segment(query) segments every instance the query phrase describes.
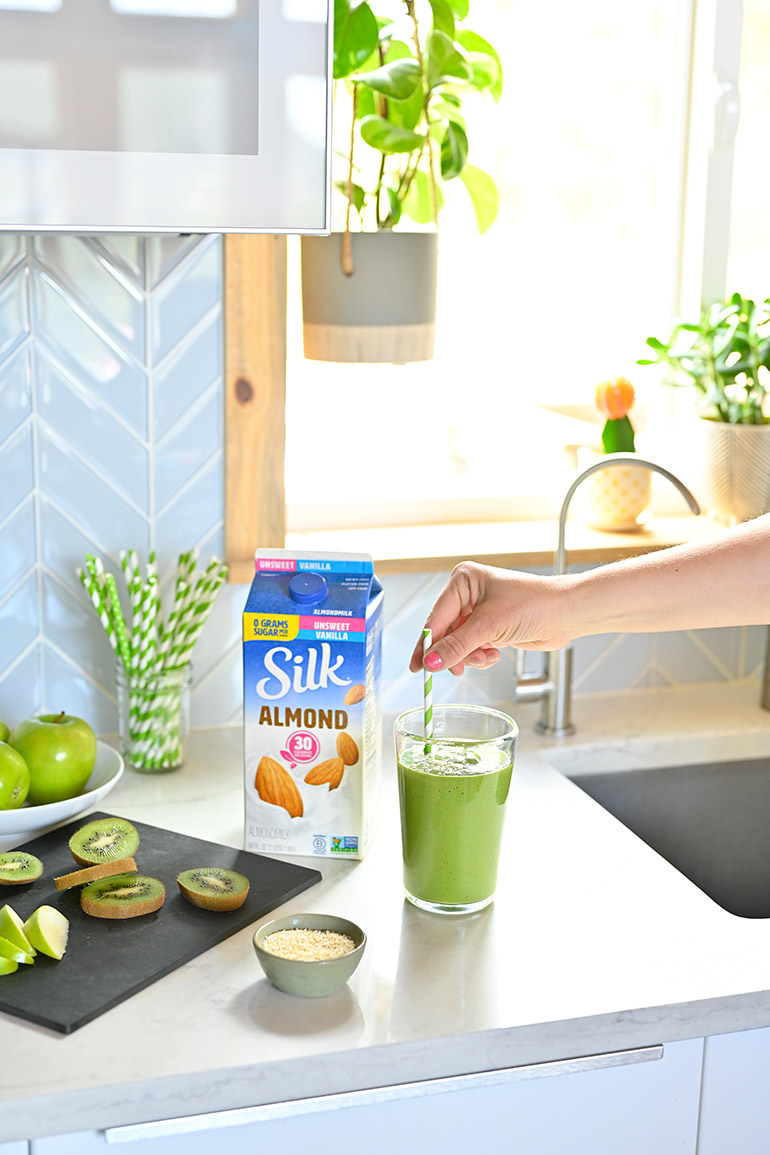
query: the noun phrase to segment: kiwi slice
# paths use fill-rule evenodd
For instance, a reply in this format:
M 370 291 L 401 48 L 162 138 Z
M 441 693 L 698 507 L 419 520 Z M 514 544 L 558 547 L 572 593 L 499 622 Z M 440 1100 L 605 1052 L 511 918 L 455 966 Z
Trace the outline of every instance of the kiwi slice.
M 69 847 L 75 862 L 82 866 L 95 865 L 134 856 L 139 844 L 139 836 L 134 826 L 124 818 L 109 817 L 92 821 L 76 831 L 69 840 Z
M 177 880 L 182 896 L 194 905 L 206 909 L 222 911 L 237 909 L 245 902 L 249 889 L 249 881 L 244 875 L 229 869 L 218 867 L 201 867 L 184 871 L 178 875 Z
M 81 891 L 80 898 L 81 907 L 86 914 L 107 919 L 128 919 L 156 911 L 162 906 L 165 898 L 165 886 L 160 880 L 139 874 L 123 873 L 91 882 Z
M 43 870 L 43 865 L 40 859 L 31 854 L 19 850 L 0 853 L 0 885 L 18 885 L 31 882 L 41 877 Z
M 109 863 L 104 863 L 91 866 L 54 878 L 56 891 L 66 890 L 79 885 L 85 885 L 95 880 L 111 876 L 116 874 L 125 873 L 137 870 L 136 863 L 132 856 Z

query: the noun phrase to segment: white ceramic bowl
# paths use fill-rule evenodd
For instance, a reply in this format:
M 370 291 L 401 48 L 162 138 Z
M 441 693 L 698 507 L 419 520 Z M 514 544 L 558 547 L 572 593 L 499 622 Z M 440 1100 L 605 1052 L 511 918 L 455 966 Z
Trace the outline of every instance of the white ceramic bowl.
M 10 838 L 16 843 L 27 837 L 39 834 L 49 828 L 74 818 L 97 805 L 115 786 L 123 773 L 124 763 L 119 752 L 101 741 L 97 741 L 97 754 L 95 766 L 83 792 L 76 796 L 59 802 L 32 806 L 25 805 L 18 809 L 0 810 L 0 839 L 4 841 Z

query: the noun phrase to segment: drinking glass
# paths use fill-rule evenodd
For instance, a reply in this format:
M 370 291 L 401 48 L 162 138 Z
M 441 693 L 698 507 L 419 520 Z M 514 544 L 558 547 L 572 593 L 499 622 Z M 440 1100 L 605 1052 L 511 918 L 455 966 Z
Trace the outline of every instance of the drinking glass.
M 433 706 L 433 735 L 426 738 L 423 709 L 413 709 L 398 716 L 394 726 L 398 773 L 405 895 L 415 906 L 437 913 L 466 913 L 485 908 L 494 898 L 506 804 L 510 787 L 518 728 L 514 720 L 500 711 L 481 706 L 447 704 Z

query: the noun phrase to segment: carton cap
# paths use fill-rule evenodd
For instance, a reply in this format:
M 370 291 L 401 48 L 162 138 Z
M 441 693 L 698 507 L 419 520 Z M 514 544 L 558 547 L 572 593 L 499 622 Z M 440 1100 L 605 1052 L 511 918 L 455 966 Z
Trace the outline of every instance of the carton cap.
M 294 602 L 301 605 L 315 605 L 325 600 L 327 593 L 327 584 L 325 579 L 322 575 L 310 572 L 302 572 L 294 575 L 289 583 L 289 595 Z

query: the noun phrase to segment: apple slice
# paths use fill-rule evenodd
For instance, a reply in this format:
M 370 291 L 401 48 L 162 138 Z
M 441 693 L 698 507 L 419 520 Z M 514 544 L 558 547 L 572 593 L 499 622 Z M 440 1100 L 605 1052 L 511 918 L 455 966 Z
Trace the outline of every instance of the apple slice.
M 62 958 L 66 950 L 69 928 L 69 921 L 59 910 L 47 905 L 43 905 L 35 910 L 24 924 L 24 931 L 32 946 L 44 954 L 58 960 Z
M 0 956 L 0 976 L 12 973 L 18 969 L 18 962 Z
M 37 953 L 27 938 L 24 932 L 22 919 L 10 905 L 6 904 L 0 910 L 0 936 L 33 956 Z
M 4 938 L 0 937 L 0 957 L 18 963 L 31 964 L 34 960 L 34 956 L 15 944 Z

